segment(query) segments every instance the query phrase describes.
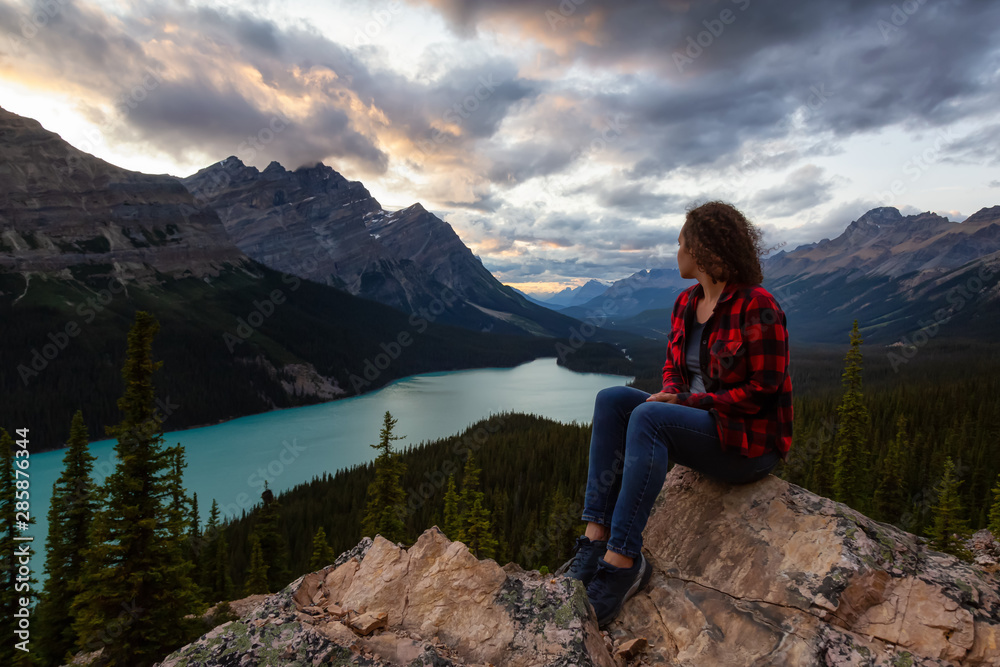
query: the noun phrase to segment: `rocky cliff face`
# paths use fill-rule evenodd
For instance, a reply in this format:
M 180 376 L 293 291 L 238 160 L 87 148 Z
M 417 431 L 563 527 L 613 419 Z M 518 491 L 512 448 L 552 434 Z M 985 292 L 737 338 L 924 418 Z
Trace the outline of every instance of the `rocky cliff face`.
M 370 234 L 379 241 L 388 253 L 399 261 L 413 263 L 437 282 L 448 287 L 463 298 L 481 307 L 501 309 L 507 311 L 520 305 L 520 301 L 509 288 L 504 287 L 480 262 L 449 225 L 418 203 L 398 211 L 377 213 L 366 216 L 365 224 Z
M 928 549 L 920 539 L 773 477 L 741 488 L 719 484 L 678 465 L 669 474 L 644 533 L 644 552 L 655 568 L 649 588 L 630 600 L 607 632 L 599 632 L 581 582 L 475 559 L 462 543 L 449 541 L 436 527 L 428 530 L 408 550 L 378 537 L 364 540 L 325 569 L 301 577 L 239 620 L 223 625 L 165 659 L 161 666 L 356 664 L 363 665 L 670 665 L 697 667 L 854 665 L 888 666 L 1000 666 L 1000 582 L 995 575 Z
M 0 271 L 57 273 L 69 279 L 71 266 L 104 265 L 120 279 L 155 280 L 156 271 L 177 277 L 217 275 L 223 264 L 241 265 L 248 259 L 229 239 L 214 210 L 197 202 L 177 179 L 166 175 L 149 175 L 122 169 L 70 146 L 57 135 L 44 129 L 38 122 L 0 109 Z
M 217 210 L 231 239 L 248 255 L 275 269 L 319 282 L 343 287 L 356 294 L 360 291 L 361 276 L 381 262 L 389 259 L 375 239 L 370 236 L 361 221 L 365 214 L 378 212 L 382 209 L 359 182 L 350 182 L 332 169 L 321 164 L 289 172 L 273 161 L 264 171 L 245 165 L 236 157 L 229 157 L 182 180 L 199 202 L 213 207 Z
M 277 270 L 343 288 L 353 294 L 379 301 L 412 313 L 438 299 L 446 289 L 471 302 L 493 308 L 505 299 L 507 290 L 480 263 L 449 225 L 417 204 L 394 212 L 385 211 L 359 181 L 349 181 L 324 164 L 288 171 L 273 161 L 262 173 L 231 156 L 188 177 L 183 182 L 200 201 L 212 205 L 218 211 L 233 241 L 249 256 Z

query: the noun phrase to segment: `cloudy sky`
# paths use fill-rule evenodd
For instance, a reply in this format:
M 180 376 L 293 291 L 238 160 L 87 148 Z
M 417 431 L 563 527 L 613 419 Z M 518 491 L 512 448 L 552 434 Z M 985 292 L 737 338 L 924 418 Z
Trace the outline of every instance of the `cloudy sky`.
M 768 246 L 786 248 L 839 235 L 851 221 L 873 206 L 892 205 L 907 213 L 932 210 L 957 221 L 1000 201 L 1000 1 L 938 0 L 806 2 L 802 0 L 633 1 L 424 0 L 352 1 L 0 0 L 0 107 L 38 120 L 76 146 L 128 169 L 184 176 L 232 154 L 262 170 L 273 159 L 290 169 L 322 160 L 351 180 L 361 180 L 386 209 L 420 202 L 444 218 L 502 281 L 537 292 L 597 278 L 614 280 L 644 268 L 675 266 L 676 238 L 687 206 L 717 197 L 734 203 L 766 231 Z

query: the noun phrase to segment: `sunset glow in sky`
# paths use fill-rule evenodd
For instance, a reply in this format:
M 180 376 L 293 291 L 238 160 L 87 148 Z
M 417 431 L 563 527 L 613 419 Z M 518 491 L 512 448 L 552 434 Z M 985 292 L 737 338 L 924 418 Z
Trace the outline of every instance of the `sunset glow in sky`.
M 903 2 L 803 2 L 799 0 L 636 1 L 418 0 L 308 2 L 0 0 L 0 107 L 37 120 L 82 150 L 128 169 L 185 176 L 232 154 L 262 170 L 273 159 L 290 169 L 323 161 L 351 180 L 360 180 L 385 208 L 421 203 L 448 222 L 501 281 L 537 291 L 598 279 L 615 280 L 645 268 L 675 267 L 676 239 L 687 206 L 716 197 L 733 202 L 766 231 L 767 244 L 786 248 L 835 236 L 870 207 L 892 204 L 906 214 L 930 210 L 958 221 L 1000 201 L 1000 3 L 983 0 L 907 0 Z

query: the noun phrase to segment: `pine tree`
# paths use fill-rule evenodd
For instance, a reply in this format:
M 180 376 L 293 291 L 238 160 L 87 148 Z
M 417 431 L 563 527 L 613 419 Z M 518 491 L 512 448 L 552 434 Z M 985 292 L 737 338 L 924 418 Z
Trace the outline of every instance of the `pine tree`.
M 458 507 L 460 498 L 455 485 L 454 474 L 449 476 L 447 491 L 444 498 L 444 506 L 443 531 L 447 537 L 453 541 L 464 541 L 465 537 L 462 530 L 461 520 L 462 518 Z
M 220 588 L 221 579 L 218 570 L 218 553 L 220 545 L 221 532 L 219 522 L 220 515 L 217 500 L 213 499 L 207 524 L 199 542 L 203 546 L 198 554 L 199 561 L 201 565 L 199 580 L 204 590 L 207 602 L 215 602 L 223 598 Z
M 29 473 L 27 439 L 19 439 L 16 444 L 5 429 L 0 428 L 0 522 L 0 570 L 4 580 L 0 588 L 0 610 L 3 639 L 0 643 L 0 664 L 15 665 L 30 665 L 34 663 L 32 651 L 37 644 L 29 637 L 20 637 L 14 633 L 18 628 L 19 618 L 14 615 L 21 611 L 20 598 L 35 598 L 34 585 L 37 581 L 30 573 L 25 576 L 19 572 L 21 558 L 30 557 L 34 552 L 29 541 L 16 539 L 20 537 L 32 536 L 25 528 L 36 522 L 30 514 L 30 507 L 26 492 L 30 490 L 29 478 L 25 479 L 17 474 L 18 469 Z M 17 430 L 18 438 L 27 438 L 28 432 Z M 20 514 L 28 514 L 28 521 L 24 522 Z
M 197 493 L 193 493 L 191 498 L 189 524 L 188 545 L 188 556 L 193 565 L 193 570 L 196 574 L 201 570 L 199 561 L 199 557 L 202 543 L 202 535 L 200 526 L 200 522 Z
M 482 471 L 476 466 L 474 454 L 470 451 L 463 470 L 462 493 L 463 512 L 460 524 L 464 542 L 471 552 L 479 558 L 493 558 L 497 547 L 497 541 L 493 535 L 489 511 L 485 508 L 484 501 L 485 495 L 480 489 L 479 477 Z
M 571 512 L 570 500 L 558 486 L 552 493 L 547 495 L 544 503 L 546 510 L 541 529 L 535 531 L 531 551 L 532 558 L 531 565 L 554 564 L 563 562 L 569 555 L 574 536 L 580 534 L 586 529 L 583 523 L 583 530 L 578 530 L 576 512 Z
M 269 593 L 267 578 L 267 572 L 268 568 L 263 555 L 260 539 L 256 533 L 253 533 L 250 538 L 250 543 L 251 553 L 247 579 L 244 586 L 244 594 L 248 595 Z
M 906 435 L 906 416 L 900 415 L 897 421 L 897 432 L 895 437 L 890 443 L 888 451 L 880 469 L 879 479 L 873 497 L 874 516 L 880 520 L 895 523 L 899 520 L 906 508 L 907 501 L 904 476 L 905 464 L 905 457 L 909 449 L 909 442 Z
M 72 419 L 66 451 L 63 460 L 63 472 L 54 484 L 48 514 L 49 524 L 45 568 L 47 577 L 42 597 L 36 609 L 38 621 L 38 651 L 43 662 L 47 664 L 64 664 L 76 643 L 76 635 L 72 629 L 71 602 L 80 591 L 80 574 L 84 569 L 83 554 L 89 546 L 88 532 L 98 507 L 93 480 L 91 474 L 95 457 L 88 452 L 89 434 L 84 422 L 82 410 L 77 410 Z
M 379 444 L 370 446 L 380 452 L 375 461 L 375 478 L 368 486 L 366 498 L 366 507 L 362 525 L 363 534 L 373 537 L 377 534 L 394 543 L 406 541 L 404 518 L 406 514 L 405 502 L 406 496 L 400 482 L 405 470 L 405 466 L 391 448 L 391 442 L 406 437 L 393 435 L 393 430 L 398 420 L 392 417 L 390 411 L 385 411 Z
M 105 427 L 108 435 L 116 438 L 117 467 L 101 488 L 106 504 L 95 514 L 91 531 L 91 545 L 85 550 L 80 592 L 72 604 L 79 649 L 90 651 L 102 649 L 103 664 L 116 667 L 146 667 L 190 638 L 196 627 L 184 616 L 203 611 L 191 573 L 191 564 L 183 555 L 184 514 L 175 511 L 175 498 L 183 491 L 177 470 L 178 454 L 176 448 L 163 449 L 162 426 L 154 406 L 153 372 L 163 364 L 152 360 L 151 345 L 160 326 L 150 314 L 139 310 L 129 334 L 126 360 L 122 372 L 126 390 L 117 403 L 124 416 L 117 426 Z
M 465 544 L 476 557 L 482 559 L 495 557 L 497 541 L 492 534 L 489 511 L 483 505 L 483 496 L 476 496 L 467 516 Z
M 851 346 L 845 358 L 845 369 L 842 375 L 844 394 L 837 410 L 839 425 L 837 436 L 838 445 L 834 465 L 834 500 L 856 507 L 863 498 L 866 449 L 865 446 L 871 421 L 861 390 L 862 380 L 862 357 L 860 346 L 863 341 L 859 332 L 857 320 L 855 320 L 850 334 Z
M 262 506 L 258 514 L 257 524 L 254 530 L 260 542 L 262 557 L 268 572 L 267 577 L 268 586 L 270 590 L 279 590 L 288 584 L 292 578 L 288 565 L 289 559 L 287 542 L 280 529 L 280 517 L 279 510 L 281 505 L 267 485 L 265 480 L 265 488 L 261 495 L 262 501 Z
M 950 456 L 945 461 L 943 474 L 935 489 L 937 501 L 933 508 L 933 526 L 930 533 L 931 545 L 939 551 L 957 556 L 966 560 L 971 560 L 971 555 L 964 545 L 964 540 L 968 538 L 969 532 L 964 517 L 958 489 L 962 482 L 955 476 L 955 467 Z
M 996 539 L 1000 541 L 1000 475 L 998 475 L 996 484 L 992 490 L 992 503 L 989 514 L 989 519 L 988 528 Z
M 817 452 L 813 459 L 809 474 L 807 488 L 814 493 L 826 497 L 833 496 L 834 476 L 833 462 L 836 457 L 836 446 L 832 438 L 818 443 Z
M 212 590 L 215 594 L 214 598 L 216 601 L 221 600 L 228 600 L 233 593 L 234 585 L 229 570 L 229 547 L 224 533 L 220 532 L 216 541 L 216 549 L 214 554 L 215 564 L 214 569 L 215 575 L 210 585 Z
M 326 532 L 321 525 L 317 530 L 313 537 L 312 544 L 312 553 L 309 566 L 311 571 L 319 570 L 333 563 L 336 557 L 327 540 Z
M 187 494 L 183 484 L 183 471 L 187 466 L 183 445 L 178 442 L 174 447 L 168 448 L 165 452 L 171 461 L 170 471 L 164 478 L 168 488 L 169 503 L 165 525 L 170 539 L 187 565 L 182 568 L 191 587 L 190 592 L 199 603 L 204 600 L 204 592 L 198 581 L 199 572 L 197 568 L 194 551 L 196 543 L 192 538 L 192 514 L 195 502 Z

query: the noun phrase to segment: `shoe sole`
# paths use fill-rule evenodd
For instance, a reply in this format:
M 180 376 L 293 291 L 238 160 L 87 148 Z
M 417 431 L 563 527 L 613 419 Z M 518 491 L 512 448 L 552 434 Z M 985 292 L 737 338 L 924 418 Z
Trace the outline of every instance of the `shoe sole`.
M 652 569 L 648 561 L 642 556 L 642 564 L 639 576 L 636 581 L 628 590 L 618 605 L 602 619 L 598 619 L 599 630 L 604 630 L 620 613 L 625 603 L 637 593 L 644 589 L 651 577 Z

